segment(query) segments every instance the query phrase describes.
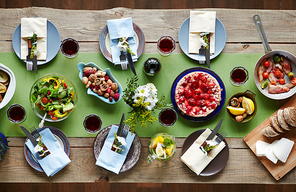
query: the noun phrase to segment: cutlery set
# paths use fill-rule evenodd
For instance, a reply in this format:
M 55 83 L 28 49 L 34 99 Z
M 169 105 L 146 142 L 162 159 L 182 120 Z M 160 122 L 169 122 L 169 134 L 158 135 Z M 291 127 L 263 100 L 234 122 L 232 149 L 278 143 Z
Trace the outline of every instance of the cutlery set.
M 129 64 L 131 69 L 135 76 L 137 76 L 134 66 L 131 54 L 127 52 L 126 51 L 126 56 L 122 50 L 120 56 L 119 54 L 120 61 L 122 65 L 126 64 L 127 62 L 127 60 Z
M 34 55 L 33 58 L 30 57 L 32 48 L 32 40 L 30 39 L 28 39 L 28 54 L 26 58 L 26 66 L 27 70 L 31 71 L 34 67 L 34 70 L 36 74 L 38 73 L 37 64 L 37 56 Z

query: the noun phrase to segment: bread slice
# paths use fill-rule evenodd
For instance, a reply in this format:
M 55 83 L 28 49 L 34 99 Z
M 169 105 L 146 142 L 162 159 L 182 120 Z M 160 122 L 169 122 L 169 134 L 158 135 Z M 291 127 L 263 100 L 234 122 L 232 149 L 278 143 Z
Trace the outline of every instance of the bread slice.
M 283 110 L 281 109 L 279 109 L 277 113 L 277 117 L 278 123 L 282 129 L 287 130 L 285 131 L 290 131 L 290 127 L 286 122 L 283 114 Z
M 296 127 L 296 108 L 294 107 L 287 107 L 289 108 L 285 108 L 283 112 L 284 118 L 287 124 L 288 124 L 293 127 Z
M 270 124 L 273 129 L 279 133 L 283 133 L 284 131 L 279 124 L 277 115 L 275 115 L 271 117 L 271 121 Z
M 279 133 L 274 130 L 269 124 L 267 127 L 262 130 L 262 134 L 267 137 L 274 137 L 279 135 Z

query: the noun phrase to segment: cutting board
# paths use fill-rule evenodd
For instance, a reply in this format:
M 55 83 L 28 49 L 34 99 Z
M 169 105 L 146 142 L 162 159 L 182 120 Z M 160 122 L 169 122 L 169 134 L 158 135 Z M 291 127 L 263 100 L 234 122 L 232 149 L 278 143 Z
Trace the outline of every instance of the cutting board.
M 265 120 L 252 131 L 247 135 L 244 138 L 244 140 L 256 156 L 256 141 L 261 140 L 268 143 L 272 143 L 274 140 L 278 140 L 284 137 L 296 142 L 296 128 L 292 129 L 275 137 L 266 137 L 262 134 L 262 130 L 269 124 L 270 120 L 270 118 L 271 117 L 277 114 L 277 111 L 274 113 L 268 118 Z M 285 164 L 278 160 L 277 164 L 272 163 L 272 162 L 265 157 L 258 157 L 258 158 L 261 162 L 276 180 L 278 180 L 288 173 L 291 170 L 296 166 L 296 147 L 295 143 L 290 154 Z M 283 109 L 287 107 L 296 107 L 296 96 L 293 97 L 293 98 L 284 105 L 279 109 Z

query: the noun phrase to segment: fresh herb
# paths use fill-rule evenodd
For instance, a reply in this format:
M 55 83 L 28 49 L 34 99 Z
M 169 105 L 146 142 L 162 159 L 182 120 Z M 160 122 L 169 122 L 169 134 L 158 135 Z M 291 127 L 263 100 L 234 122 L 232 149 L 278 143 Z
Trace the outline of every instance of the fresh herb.
M 33 33 L 33 36 L 32 37 L 28 37 L 28 40 L 31 40 L 32 44 L 32 46 L 30 56 L 31 60 L 35 55 L 35 53 L 34 53 L 37 49 L 37 34 Z
M 131 49 L 129 45 L 128 38 L 126 37 L 121 37 L 123 38 L 119 38 L 117 47 L 119 48 L 117 49 L 130 53 L 131 55 L 135 55 Z
M 115 148 L 115 152 L 118 153 L 123 152 L 121 151 L 125 151 L 121 148 L 120 148 L 123 144 L 120 142 L 118 137 L 116 133 L 117 132 L 114 132 L 115 138 L 113 148 Z
M 2 160 L 2 156 L 5 156 L 4 152 L 8 149 L 9 149 L 8 145 L 9 144 L 7 143 L 11 141 L 8 141 L 7 142 L 6 137 L 2 137 L 1 139 L 0 137 L 0 162 Z
M 34 151 L 35 153 L 39 153 L 39 157 L 43 157 L 43 158 L 49 155 L 50 153 L 46 146 L 43 144 L 42 139 L 42 134 L 40 134 L 39 138 L 36 140 L 38 140 L 38 144 L 35 146 Z
M 209 44 L 208 46 L 209 42 L 209 39 L 208 41 L 207 35 L 203 35 L 205 36 L 202 36 L 205 43 L 207 44 L 206 49 L 209 49 Z
M 173 146 L 173 142 L 172 139 L 166 138 L 165 138 L 163 142 L 163 144 L 164 144 L 166 148 L 169 148 L 172 144 Z
M 144 127 L 146 128 L 148 123 L 154 124 L 152 123 L 157 120 L 157 118 L 153 116 L 152 112 L 156 109 L 161 109 L 165 107 L 170 107 L 173 105 L 166 103 L 165 98 L 165 96 L 162 96 L 158 101 L 157 96 L 157 90 L 153 83 L 149 83 L 145 85 L 141 86 L 140 87 L 137 83 L 138 79 L 137 75 L 132 78 L 127 80 L 127 87 L 123 92 L 123 98 L 126 104 L 132 108 L 133 109 L 129 112 L 130 114 L 129 118 L 124 122 L 130 125 L 131 132 L 134 132 L 137 123 L 138 121 L 142 129 Z

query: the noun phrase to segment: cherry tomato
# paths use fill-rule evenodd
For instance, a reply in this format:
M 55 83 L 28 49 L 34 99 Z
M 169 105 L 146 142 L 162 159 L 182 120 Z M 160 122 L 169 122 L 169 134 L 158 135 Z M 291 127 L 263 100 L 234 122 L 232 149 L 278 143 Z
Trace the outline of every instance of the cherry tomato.
M 278 78 L 281 77 L 282 73 L 278 70 L 277 70 L 273 73 L 276 75 L 274 76 Z
M 44 96 L 41 100 L 43 104 L 46 104 L 48 101 L 49 100 L 45 97 Z
M 48 114 L 50 116 L 54 116 L 54 112 L 53 111 L 49 111 Z
M 67 84 L 65 82 L 64 84 L 64 89 L 68 88 L 67 87 Z
M 59 117 L 52 116 L 51 119 L 53 120 L 57 120 L 58 118 Z
M 271 84 L 272 85 L 276 85 L 278 83 L 276 81 L 272 81 Z
M 264 66 L 264 67 L 268 68 L 270 66 L 270 62 L 267 60 L 265 60 L 263 64 Z
M 48 102 L 52 103 L 54 101 L 51 99 L 49 99 Z
M 268 78 L 269 74 L 266 72 L 263 73 L 263 78 L 266 79 Z
M 43 106 L 41 105 L 40 104 L 40 109 L 43 110 L 44 110 Z
M 285 84 L 285 79 L 280 79 L 279 82 L 281 84 Z

